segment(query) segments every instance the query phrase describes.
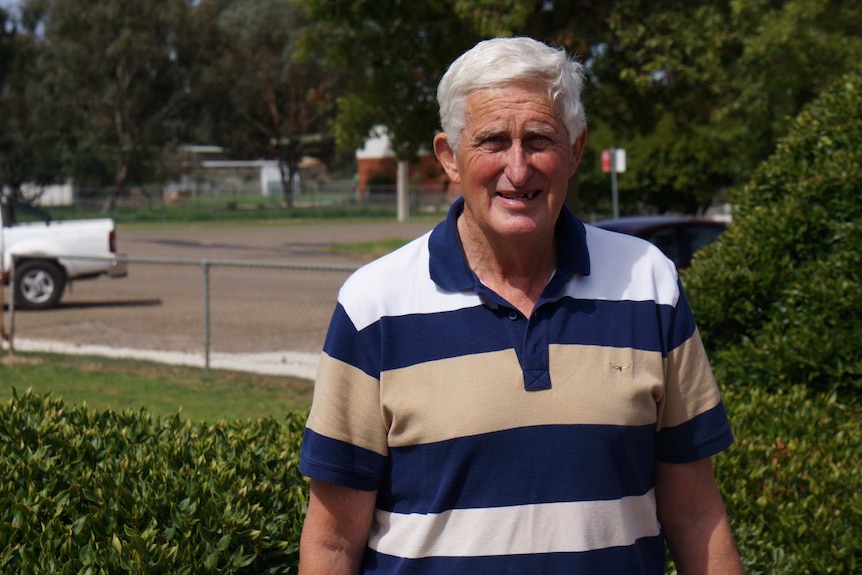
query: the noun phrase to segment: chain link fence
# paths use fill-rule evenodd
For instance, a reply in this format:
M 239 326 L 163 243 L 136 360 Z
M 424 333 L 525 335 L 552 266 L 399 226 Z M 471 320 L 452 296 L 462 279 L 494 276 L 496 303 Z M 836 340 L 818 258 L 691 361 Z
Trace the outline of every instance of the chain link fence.
M 102 279 L 71 284 L 57 308 L 42 310 L 17 309 L 12 296 L 14 289 L 7 289 L 3 327 L 6 351 L 40 351 L 148 359 L 163 362 L 313 378 L 338 290 L 355 266 L 337 265 L 140 257 L 116 258 L 129 264 L 130 277 L 120 281 Z
M 360 195 L 353 182 L 303 183 L 301 192 L 291 197 L 291 207 L 287 207 L 287 198 L 281 193 L 261 194 L 259 183 L 229 184 L 222 182 L 199 182 L 181 189 L 169 190 L 157 185 L 130 185 L 122 194 L 113 188 L 76 185 L 66 203 L 51 203 L 47 197 L 26 198 L 50 208 L 51 212 L 59 218 L 112 217 L 119 222 L 157 221 L 164 222 L 197 221 L 229 221 L 252 218 L 261 219 L 297 218 L 323 219 L 334 217 L 394 217 L 397 210 L 396 185 L 368 185 Z M 456 196 L 440 185 L 411 185 L 408 194 L 408 210 L 411 215 L 437 214 L 444 213 Z

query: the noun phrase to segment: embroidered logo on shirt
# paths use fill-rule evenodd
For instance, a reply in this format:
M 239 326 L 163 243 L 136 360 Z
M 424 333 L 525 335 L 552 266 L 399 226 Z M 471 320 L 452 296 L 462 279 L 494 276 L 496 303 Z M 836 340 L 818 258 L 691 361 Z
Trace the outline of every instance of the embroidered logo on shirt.
M 623 365 L 615 365 L 611 363 L 609 363 L 610 367 L 616 371 L 620 373 L 621 373 L 625 370 L 631 369 L 632 365 L 633 364 Z

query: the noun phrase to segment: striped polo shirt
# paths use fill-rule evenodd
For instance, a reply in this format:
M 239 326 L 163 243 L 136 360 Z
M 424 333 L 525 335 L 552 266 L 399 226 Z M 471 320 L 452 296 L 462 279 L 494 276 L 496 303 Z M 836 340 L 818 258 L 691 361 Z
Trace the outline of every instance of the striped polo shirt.
M 464 201 L 457 201 L 444 222 L 410 244 L 357 270 L 342 286 L 324 347 L 302 447 L 300 470 L 309 477 L 362 490 L 378 490 L 377 504 L 362 573 L 405 574 L 550 573 L 663 574 L 664 542 L 657 517 L 653 481 L 655 461 L 692 462 L 715 454 L 733 442 L 727 418 L 689 307 L 672 264 L 654 246 L 642 240 L 584 225 L 565 207 L 557 224 L 558 265 L 531 317 L 525 317 L 476 278 L 465 260 L 455 225 Z

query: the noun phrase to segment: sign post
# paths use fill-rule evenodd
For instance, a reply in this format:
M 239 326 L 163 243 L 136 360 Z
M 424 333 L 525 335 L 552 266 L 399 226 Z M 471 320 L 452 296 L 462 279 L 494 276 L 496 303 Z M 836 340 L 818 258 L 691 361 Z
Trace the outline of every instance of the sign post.
M 611 174 L 611 182 L 613 213 L 615 219 L 619 217 L 619 206 L 617 182 L 617 173 L 621 173 L 626 171 L 626 154 L 625 149 L 619 149 L 612 147 L 601 152 L 602 172 Z

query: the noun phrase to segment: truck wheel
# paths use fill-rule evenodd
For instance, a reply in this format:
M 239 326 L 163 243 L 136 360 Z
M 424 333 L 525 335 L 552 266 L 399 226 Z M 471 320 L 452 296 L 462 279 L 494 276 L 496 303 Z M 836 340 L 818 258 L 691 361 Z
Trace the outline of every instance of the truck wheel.
M 44 309 L 56 306 L 64 291 L 66 280 L 64 271 L 54 262 L 46 260 L 28 260 L 16 266 L 15 295 L 16 304 L 25 309 Z

